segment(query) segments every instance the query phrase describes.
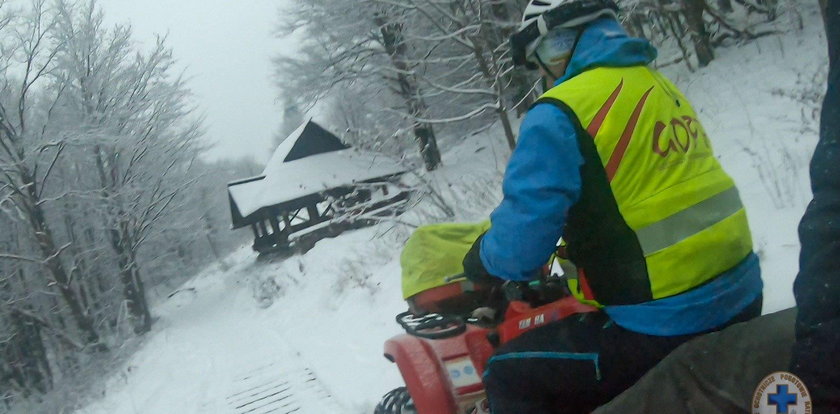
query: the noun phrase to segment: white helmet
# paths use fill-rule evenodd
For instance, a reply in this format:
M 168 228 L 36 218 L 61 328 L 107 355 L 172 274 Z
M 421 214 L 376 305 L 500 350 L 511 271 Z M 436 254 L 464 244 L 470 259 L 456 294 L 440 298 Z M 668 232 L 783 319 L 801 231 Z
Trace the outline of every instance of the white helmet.
M 522 23 L 516 33 L 511 36 L 510 43 L 514 65 L 523 65 L 533 70 L 537 67 L 528 59 L 544 36 L 553 28 L 576 28 L 603 17 L 617 18 L 618 7 L 613 0 L 530 0 L 524 11 Z

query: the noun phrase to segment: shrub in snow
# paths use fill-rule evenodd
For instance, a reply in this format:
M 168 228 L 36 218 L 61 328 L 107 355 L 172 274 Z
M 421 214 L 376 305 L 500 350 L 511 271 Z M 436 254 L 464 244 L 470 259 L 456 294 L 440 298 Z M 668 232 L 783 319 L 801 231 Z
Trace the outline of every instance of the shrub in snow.
M 281 285 L 277 283 L 273 277 L 270 276 L 266 277 L 258 277 L 251 279 L 251 287 L 252 295 L 259 307 L 264 308 L 270 307 L 278 297 L 282 296 L 283 290 Z

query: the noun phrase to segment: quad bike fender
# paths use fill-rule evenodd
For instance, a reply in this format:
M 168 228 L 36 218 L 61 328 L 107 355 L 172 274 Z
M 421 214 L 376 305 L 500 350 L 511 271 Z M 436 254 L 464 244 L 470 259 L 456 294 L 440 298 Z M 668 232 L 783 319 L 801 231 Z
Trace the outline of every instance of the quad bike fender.
M 488 330 L 469 325 L 464 334 L 449 338 L 432 340 L 404 334 L 396 336 L 385 342 L 384 353 L 386 358 L 396 363 L 404 380 L 409 393 L 419 414 L 454 414 L 460 412 L 466 400 L 474 400 L 472 396 L 481 394 L 483 387 L 481 378 L 487 361 L 492 354 L 493 348 L 487 338 Z

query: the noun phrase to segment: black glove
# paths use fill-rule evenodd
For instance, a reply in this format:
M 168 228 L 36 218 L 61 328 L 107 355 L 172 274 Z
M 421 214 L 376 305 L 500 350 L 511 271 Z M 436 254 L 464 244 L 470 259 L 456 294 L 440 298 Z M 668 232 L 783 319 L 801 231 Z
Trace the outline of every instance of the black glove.
M 465 256 L 462 263 L 464 270 L 464 276 L 473 283 L 485 285 L 499 284 L 503 283 L 503 280 L 488 273 L 483 264 L 480 257 L 480 247 L 484 234 L 481 234 L 476 240 Z

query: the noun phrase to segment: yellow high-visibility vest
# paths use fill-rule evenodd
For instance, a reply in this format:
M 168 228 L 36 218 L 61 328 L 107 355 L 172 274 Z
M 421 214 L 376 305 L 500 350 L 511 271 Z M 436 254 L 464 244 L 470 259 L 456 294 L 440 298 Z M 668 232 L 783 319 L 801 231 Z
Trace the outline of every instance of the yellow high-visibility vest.
M 583 186 L 581 199 L 570 211 L 564 238 L 567 242 L 570 258 L 582 271 L 580 280 L 571 281 L 572 290 L 580 299 L 605 305 L 639 303 L 676 295 L 703 284 L 736 265 L 752 251 L 752 242 L 745 211 L 733 181 L 724 171 L 714 156 L 710 142 L 690 103 L 674 85 L 654 70 L 644 66 L 621 68 L 598 68 L 586 71 L 552 88 L 538 100 L 537 104 L 552 103 L 563 109 L 576 125 L 579 145 L 585 161 L 582 171 Z

